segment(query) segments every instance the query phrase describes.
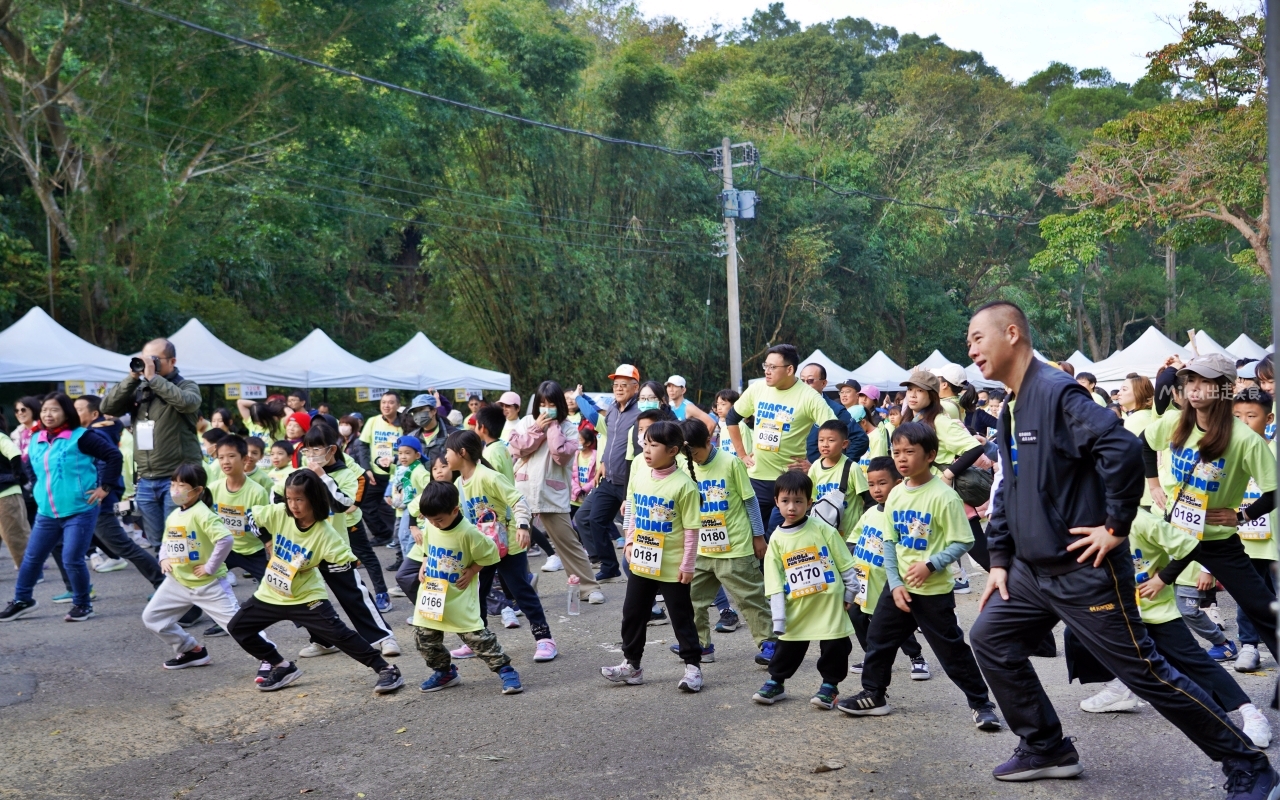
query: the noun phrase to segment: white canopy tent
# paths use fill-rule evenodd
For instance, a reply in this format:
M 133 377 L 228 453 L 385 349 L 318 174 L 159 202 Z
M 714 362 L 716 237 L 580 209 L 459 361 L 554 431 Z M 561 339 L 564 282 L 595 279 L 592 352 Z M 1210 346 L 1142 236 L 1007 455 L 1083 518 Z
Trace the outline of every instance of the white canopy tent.
M 1003 383 L 985 378 L 975 363 L 972 363 L 965 368 L 966 379 L 969 383 L 978 389 L 1005 388 Z
M 402 347 L 390 354 L 371 363 L 376 368 L 408 373 L 416 375 L 417 383 L 413 388 L 447 388 L 484 389 L 505 391 L 511 389 L 511 382 L 508 374 L 469 365 L 447 354 L 428 339 L 424 333 L 418 332 Z
M 1082 372 L 1093 372 L 1096 364 L 1082 353 L 1080 350 L 1076 350 L 1071 356 L 1066 359 L 1066 362 L 1071 364 L 1075 369 L 1077 373 Z
M 192 318 L 181 328 L 169 337 L 176 350 L 180 374 L 201 384 L 242 383 L 282 386 L 301 386 L 307 378 L 304 372 L 268 364 L 241 353 L 220 341 L 198 319 Z
M 60 325 L 39 307 L 33 307 L 22 318 L 0 333 L 0 382 L 71 381 L 98 382 L 117 382 L 128 374 L 130 357 L 109 351 L 87 342 Z
M 828 388 L 833 391 L 836 384 L 851 378 L 863 383 L 859 376 L 838 364 L 818 348 L 806 358 L 801 360 L 801 370 L 806 364 L 815 363 L 821 365 L 826 371 Z
M 923 361 L 919 364 L 917 368 L 923 370 L 931 370 L 940 368 L 953 362 L 936 349 Z
M 1260 359 L 1266 355 L 1268 351 L 1263 348 L 1243 333 L 1227 346 L 1227 350 L 1233 355 L 1238 358 L 1247 358 Z
M 1163 362 L 1171 355 L 1177 355 L 1185 360 L 1192 357 L 1191 352 L 1166 337 L 1152 325 L 1140 337 L 1126 348 L 1095 364 L 1092 371 L 1099 383 L 1114 383 L 1122 381 L 1131 372 L 1153 379 Z
M 301 388 L 341 388 L 368 387 L 418 389 L 418 378 L 405 372 L 379 367 L 345 351 L 319 329 L 315 329 L 292 348 L 263 362 L 268 368 L 301 377 Z
M 1213 353 L 1224 354 L 1234 359 L 1238 357 L 1219 344 L 1203 330 L 1198 330 L 1195 335 L 1195 341 L 1196 349 L 1200 355 L 1207 355 Z
M 874 386 L 881 391 L 901 391 L 903 381 L 911 374 L 878 349 L 875 354 L 864 363 L 853 371 L 857 379 L 864 385 Z

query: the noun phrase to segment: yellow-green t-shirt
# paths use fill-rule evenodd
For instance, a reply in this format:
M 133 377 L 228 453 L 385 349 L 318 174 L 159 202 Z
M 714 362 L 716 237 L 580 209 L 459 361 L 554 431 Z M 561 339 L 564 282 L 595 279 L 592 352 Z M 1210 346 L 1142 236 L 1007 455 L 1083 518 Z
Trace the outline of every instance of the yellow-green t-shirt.
M 414 616 L 414 624 L 432 629 L 453 632 L 473 632 L 482 629 L 479 606 L 479 578 L 473 578 L 464 590 L 459 590 L 455 585 L 464 570 L 474 564 L 486 566 L 498 563 L 500 559 L 496 544 L 482 533 L 463 515 L 459 515 L 458 520 L 450 529 L 442 530 L 426 523 L 422 529 L 423 541 L 421 558 L 428 581 L 437 580 L 444 583 L 442 618 L 438 620 L 427 619 L 417 612 Z M 424 584 L 419 593 L 430 588 Z
M 724 453 L 740 458 L 740 454 L 736 453 L 732 440 L 725 426 L 728 423 L 720 422 L 719 450 Z M 752 453 L 754 443 L 753 432 L 744 421 L 737 424 L 744 447 L 748 454 Z
M 124 484 L 124 491 L 121 499 L 128 499 L 134 497 L 136 493 L 135 474 L 134 439 L 130 429 L 122 429 L 119 447 L 123 456 L 122 473 Z
M 964 427 L 963 422 L 939 415 L 934 418 L 935 429 L 939 442 L 939 449 L 935 460 L 937 464 L 949 465 L 962 455 L 980 444 L 974 436 Z
M 386 476 L 396 463 L 396 452 L 395 443 L 403 434 L 402 427 L 388 422 L 380 415 L 370 420 L 362 429 L 360 439 L 369 446 L 371 470 L 378 476 Z M 378 463 L 381 458 L 389 459 L 390 468 L 384 468 Z
M 882 504 L 867 509 L 857 521 L 847 541 L 854 544 L 854 556 L 861 590 L 855 599 L 868 615 L 873 612 L 887 582 L 884 563 L 884 549 L 889 538 L 887 534 L 891 526 Z
M 273 468 L 268 472 L 268 476 L 272 483 L 273 499 L 276 495 L 283 500 L 285 496 L 285 482 L 288 477 L 296 468 L 292 466 L 286 466 L 281 468 Z
M 1154 412 L 1150 409 L 1144 408 L 1125 415 L 1123 423 L 1126 430 L 1140 438 L 1145 430 L 1155 419 Z M 1153 502 L 1149 487 L 1144 478 L 1143 487 L 1143 493 L 1139 506 L 1150 508 Z
M 886 457 L 892 455 L 891 444 L 891 429 L 887 422 L 882 420 L 868 436 L 869 442 L 868 449 L 860 459 L 859 464 L 864 475 L 868 470 L 871 459 L 879 457 Z
M 279 435 L 274 435 L 265 428 L 249 420 L 245 420 L 246 429 L 249 436 L 261 439 L 264 443 L 265 448 L 269 451 L 274 442 L 282 440 L 285 438 L 283 431 L 283 422 L 278 429 Z
M 766 597 L 782 593 L 785 599 L 786 630 L 779 638 L 786 641 L 819 641 L 843 638 L 855 633 L 845 607 L 845 586 L 841 574 L 857 566 L 844 541 L 833 527 L 812 516 L 807 516 L 802 524 L 795 528 L 777 527 L 771 538 L 764 558 L 764 580 Z
M 203 464 L 207 479 L 207 484 L 211 484 L 221 479 L 225 476 L 221 469 L 219 462 L 215 461 L 208 461 Z
M 246 477 L 261 486 L 267 493 L 269 499 L 271 494 L 274 489 L 274 484 L 267 470 L 255 466 L 254 472 L 246 472 Z
M 1161 518 L 1144 509 L 1139 509 L 1128 538 L 1135 571 L 1135 582 L 1140 585 L 1155 576 L 1172 560 L 1184 557 L 1192 551 L 1198 543 L 1196 539 L 1167 523 Z M 1181 615 L 1177 607 L 1176 592 L 1174 586 L 1167 586 L 1151 600 L 1138 596 L 1138 604 L 1143 621 L 1154 624 L 1180 620 Z
M 514 484 L 514 467 L 507 443 L 501 440 L 495 440 L 484 447 L 483 456 L 489 463 L 494 470 L 504 475 Z
M 963 412 L 959 404 L 958 398 L 949 396 L 944 398 L 939 398 L 945 414 L 952 420 L 963 421 Z
M 1277 544 L 1275 538 L 1274 511 L 1259 519 L 1237 527 L 1247 555 L 1252 559 L 1271 561 L 1277 561 Z M 1241 509 L 1250 505 L 1261 497 L 1262 493 L 1256 481 L 1252 477 L 1247 486 L 1241 505 Z M 1268 448 L 1274 460 L 1275 442 L 1268 442 Z
M 160 557 L 169 561 L 170 575 L 179 583 L 188 588 L 195 588 L 209 584 L 214 580 L 225 576 L 228 571 L 224 562 L 213 576 L 198 577 L 194 573 L 194 568 L 207 562 L 212 551 L 214 542 L 232 535 L 217 516 L 201 500 L 186 509 L 176 509 L 166 518 L 166 527 Z
M 745 465 L 730 453 L 720 451 L 715 453 L 708 464 L 695 464 L 696 483 L 699 494 L 701 526 L 699 530 L 698 555 L 713 558 L 735 558 L 754 555 L 752 543 L 754 533 L 744 504 L 748 499 L 755 503 L 755 497 Z
M 863 510 L 863 501 L 860 494 L 869 490 L 865 474 L 855 464 L 849 471 L 848 482 L 844 492 L 844 504 L 845 512 L 842 517 L 841 535 L 846 538 L 851 534 Z M 810 466 L 808 475 L 813 484 L 813 494 L 811 499 L 815 502 L 830 491 L 839 490 L 847 458 L 842 453 L 835 465 L 829 468 L 823 465 L 825 460 L 821 458 Z
M 523 499 L 513 482 L 497 471 L 478 464 L 469 481 L 460 477 L 455 481 L 460 497 L 460 505 L 470 523 L 476 525 L 483 521 L 497 521 L 506 529 L 508 542 L 508 555 L 521 553 L 525 551 L 518 541 L 513 507 Z
M 246 531 L 246 510 L 254 506 L 270 504 L 270 497 L 267 491 L 254 481 L 246 479 L 240 489 L 234 492 L 228 489 L 225 478 L 209 487 L 214 500 L 213 511 L 234 537 L 232 547 L 233 552 L 245 555 L 256 553 L 264 549 L 262 541 Z
M 328 520 L 317 521 L 304 531 L 289 514 L 284 503 L 255 506 L 250 509 L 257 526 L 270 532 L 273 536 L 268 551 L 269 559 L 265 576 L 253 594 L 258 600 L 276 605 L 305 605 L 327 599 L 326 584 L 317 569 L 322 562 L 349 564 L 355 561 L 345 531 L 341 535 Z
M 1234 419 L 1230 442 L 1225 453 L 1211 463 L 1202 463 L 1197 445 L 1204 434 L 1195 426 L 1182 447 L 1174 447 L 1172 436 L 1180 418 L 1180 414 L 1167 414 L 1146 428 L 1143 434 L 1153 450 L 1166 451 L 1169 458 L 1176 497 L 1171 494 L 1168 501 L 1174 505 L 1171 523 L 1204 540 L 1222 540 L 1237 534 L 1237 527 L 1204 524 L 1203 511 L 1210 509 L 1238 509 L 1252 476 L 1264 492 L 1273 492 L 1276 487 L 1275 463 L 1265 440 L 1242 422 Z M 1199 524 L 1195 520 L 1197 506 L 1199 511 Z
M 960 496 L 939 478 L 932 478 L 922 486 L 910 487 L 905 481 L 894 488 L 885 502 L 885 513 L 891 524 L 890 536 L 896 545 L 895 553 L 899 574 L 904 584 L 908 568 L 913 564 L 925 561 L 955 542 L 973 543 L 973 537 Z M 953 580 L 948 570 L 938 570 L 930 574 L 921 587 L 907 586 L 909 593 L 923 595 L 942 595 L 954 590 Z
M 813 426 L 834 419 L 835 415 L 821 395 L 799 380 L 787 390 L 780 390 L 761 382 L 750 385 L 745 392 L 734 404 L 735 411 L 744 418 L 754 417 L 753 451 L 754 465 L 748 468 L 749 477 L 758 480 L 773 480 L 787 470 L 788 465 L 806 456 L 808 437 Z
M 700 531 L 702 526 L 701 495 L 687 471 L 679 469 L 660 479 L 653 479 L 651 468 L 638 466 L 631 470 L 626 496 L 634 529 L 632 540 L 630 569 L 634 573 L 662 582 L 678 582 L 680 567 L 684 557 L 685 530 Z

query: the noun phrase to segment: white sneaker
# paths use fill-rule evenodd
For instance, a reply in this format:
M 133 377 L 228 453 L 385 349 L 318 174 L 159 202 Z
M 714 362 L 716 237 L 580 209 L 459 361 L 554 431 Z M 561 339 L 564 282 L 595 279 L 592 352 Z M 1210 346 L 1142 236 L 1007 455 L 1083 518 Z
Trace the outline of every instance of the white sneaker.
M 625 660 L 620 664 L 613 667 L 601 667 L 601 675 L 611 682 L 633 685 L 639 685 L 644 682 L 642 669 L 633 667 Z
M 606 599 L 602 592 L 597 590 L 590 593 L 588 597 L 588 604 L 605 604 Z
M 682 691 L 689 693 L 696 693 L 701 691 L 703 684 L 703 677 L 699 666 L 690 664 L 686 664 L 685 674 L 678 684 L 678 688 Z
M 1247 704 L 1240 708 L 1243 719 L 1243 730 L 1256 747 L 1264 749 L 1269 746 L 1271 738 L 1271 731 L 1269 722 L 1263 713 L 1253 704 Z
M 99 550 L 95 549 L 89 556 L 90 568 L 95 571 L 99 571 L 99 566 L 108 559 Z
M 513 608 L 508 607 L 504 607 L 501 612 L 501 617 L 504 627 L 511 629 L 512 628 L 520 628 L 520 623 Z
M 101 573 L 113 572 L 125 569 L 129 566 L 129 562 L 123 559 L 112 559 L 103 557 L 97 566 L 94 567 L 95 571 Z
M 553 555 L 549 557 L 541 568 L 541 572 L 554 572 L 564 570 L 559 555 Z
M 403 590 L 398 586 L 393 586 L 388 588 L 388 595 L 392 597 L 398 597 L 403 598 L 407 596 Z
M 311 641 L 299 651 L 299 657 L 306 658 L 317 657 L 332 654 L 339 652 L 339 648 L 320 645 Z
M 1101 692 L 1080 702 L 1081 710 L 1091 713 L 1101 713 L 1125 711 L 1135 708 L 1138 704 L 1138 700 L 1128 688 L 1116 678 L 1105 685 Z
M 398 643 L 394 637 L 388 637 L 380 642 L 379 645 L 382 655 L 390 657 L 401 655 L 401 650 Z
M 228 570 L 226 577 L 227 582 L 233 587 L 238 586 L 238 578 L 233 570 Z
M 1238 672 L 1251 672 L 1258 669 L 1260 662 L 1260 654 L 1257 646 L 1249 644 L 1242 644 L 1239 649 L 1234 665 L 1234 669 Z

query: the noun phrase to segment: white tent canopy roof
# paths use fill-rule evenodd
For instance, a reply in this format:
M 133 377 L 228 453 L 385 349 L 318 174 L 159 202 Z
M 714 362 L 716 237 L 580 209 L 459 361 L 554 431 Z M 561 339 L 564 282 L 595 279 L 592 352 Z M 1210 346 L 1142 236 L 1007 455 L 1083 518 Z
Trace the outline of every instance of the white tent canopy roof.
M 909 376 L 909 372 L 900 366 L 885 354 L 879 350 L 864 363 L 853 371 L 857 379 L 864 385 L 874 386 L 881 391 L 899 391 L 902 387 L 902 382 Z
M 55 381 L 76 380 L 98 382 L 117 382 L 129 373 L 129 357 L 101 348 L 82 339 L 60 325 L 39 307 L 33 307 L 22 318 L 0 333 L 0 382 Z
M 168 338 L 175 346 L 180 374 L 201 384 L 234 383 L 249 383 L 280 386 L 300 386 L 307 380 L 303 372 L 272 365 L 238 352 L 215 337 L 198 319 L 193 318 Z
M 861 379 L 854 373 L 838 364 L 818 348 L 806 358 L 800 361 L 800 370 L 807 364 L 814 363 L 821 365 L 827 372 L 827 387 L 833 391 L 836 384 L 852 378 L 862 383 Z
M 1195 340 L 1196 348 L 1201 355 L 1207 355 L 1213 353 L 1224 354 L 1230 356 L 1234 359 L 1234 355 L 1215 341 L 1203 330 L 1196 331 Z
M 918 365 L 918 368 L 922 370 L 931 370 L 940 368 L 953 362 L 939 351 L 936 348 L 925 360 Z
M 1238 358 L 1247 358 L 1260 359 L 1269 352 L 1263 348 L 1243 333 L 1226 347 L 1230 353 Z
M 1065 360 L 1069 363 L 1076 369 L 1077 373 L 1083 371 L 1088 372 L 1092 372 L 1096 364 L 1083 354 L 1080 350 L 1076 350 L 1071 356 Z
M 1140 337 L 1126 348 L 1095 364 L 1093 371 L 1099 383 L 1121 381 L 1130 373 L 1136 373 L 1154 379 L 1162 363 L 1171 355 L 1177 355 L 1187 361 L 1192 355 L 1190 351 L 1164 336 L 1156 327 L 1151 326 Z
M 406 372 L 416 375 L 417 383 L 413 388 L 454 388 L 500 390 L 510 390 L 511 382 L 508 374 L 469 365 L 447 354 L 428 339 L 424 333 L 418 331 L 404 346 L 384 357 L 371 363 L 374 367 L 391 371 Z
M 979 389 L 1005 388 L 1003 383 L 985 378 L 975 363 L 972 363 L 965 368 L 966 380 L 975 387 Z
M 300 376 L 302 388 L 343 388 L 366 387 L 417 389 L 417 378 L 406 373 L 376 366 L 342 349 L 321 330 L 315 329 L 292 348 L 264 362 L 271 369 Z

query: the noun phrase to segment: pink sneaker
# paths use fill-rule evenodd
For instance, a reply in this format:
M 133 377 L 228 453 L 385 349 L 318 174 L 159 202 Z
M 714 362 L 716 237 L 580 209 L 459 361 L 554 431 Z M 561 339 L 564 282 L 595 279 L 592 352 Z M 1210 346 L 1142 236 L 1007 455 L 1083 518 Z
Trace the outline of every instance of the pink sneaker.
M 468 659 L 476 657 L 474 651 L 468 646 L 464 644 L 464 645 L 457 649 L 450 651 L 450 655 L 455 659 Z
M 554 641 L 550 638 L 537 640 L 534 658 L 534 662 L 547 662 L 555 659 L 558 654 L 558 650 Z

